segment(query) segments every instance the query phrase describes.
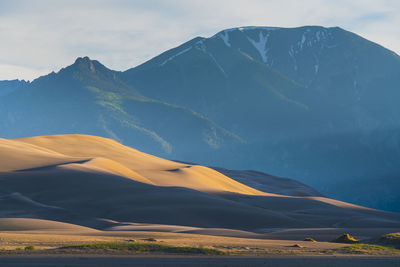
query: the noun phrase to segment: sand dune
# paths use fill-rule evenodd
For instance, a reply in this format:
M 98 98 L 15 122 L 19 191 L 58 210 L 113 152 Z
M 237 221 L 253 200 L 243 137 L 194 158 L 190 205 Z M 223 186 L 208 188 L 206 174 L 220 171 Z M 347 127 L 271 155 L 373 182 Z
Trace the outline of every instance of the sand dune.
M 38 230 L 45 231 L 72 231 L 97 232 L 97 230 L 85 227 L 67 223 L 39 219 L 23 218 L 0 218 L 0 231 L 34 231 Z
M 129 178 L 136 181 L 149 184 L 153 184 L 153 182 L 119 163 L 109 159 L 103 158 L 95 158 L 81 164 L 77 163 L 64 164 L 57 167 L 74 170 L 86 172 L 102 172 L 123 177 Z
M 223 168 L 217 167 L 211 167 L 221 173 L 237 181 L 260 191 L 278 194 L 293 196 L 322 196 L 321 194 L 312 188 L 298 181 L 292 179 L 276 177 L 268 174 L 257 171 L 247 170 L 231 170 Z
M 189 189 L 178 187 L 160 187 L 138 182 L 124 177 L 109 174 L 102 172 L 88 172 L 55 167 L 51 169 L 27 172 L 16 172 L 5 174 L 0 174 L 4 186 L 28 198 L 49 206 L 54 206 L 63 208 L 65 212 L 59 211 L 42 207 L 35 207 L 36 213 L 41 218 L 65 221 L 65 219 L 71 220 L 70 216 L 65 215 L 67 211 L 75 216 L 72 222 L 93 227 L 97 222 L 88 222 L 86 217 L 111 219 L 120 222 L 140 222 L 207 227 L 214 227 L 239 229 L 243 228 L 248 229 L 260 228 L 265 226 L 270 227 L 294 227 L 298 225 L 306 226 L 303 222 L 291 218 L 278 212 L 271 211 L 227 200 L 215 195 L 211 195 Z M 20 216 L 32 215 L 32 204 L 23 202 L 16 207 L 16 200 L 7 198 L 0 201 L 3 208 L 0 212 L 0 216 L 9 213 Z
M 0 172 L 4 172 L 18 170 L 41 167 L 50 165 L 59 164 L 70 162 L 75 162 L 84 159 L 79 157 L 71 157 L 57 153 L 56 151 L 46 149 L 46 148 L 26 143 L 22 143 L 18 141 L 8 140 L 4 139 L 0 139 Z
M 16 139 L 20 142 L 45 148 L 71 157 L 84 158 L 106 158 L 119 163 L 145 177 L 152 182 L 149 183 L 160 186 L 180 186 L 202 191 L 226 191 L 245 194 L 266 194 L 262 192 L 244 185 L 214 170 L 201 166 L 195 166 L 166 160 L 152 156 L 122 145 L 112 140 L 98 137 L 83 135 L 75 135 L 59 136 L 34 137 L 30 138 Z M 102 164 L 105 168 L 110 170 L 110 163 Z M 114 174 L 120 175 L 117 170 Z M 114 171 L 118 169 L 114 168 Z
M 400 227 L 400 218 L 398 214 L 382 212 L 318 196 L 301 184 L 297 190 L 295 182 L 291 182 L 289 191 L 297 194 L 303 190 L 308 190 L 304 196 L 289 196 L 277 194 L 281 185 L 283 191 L 288 190 L 284 182 L 278 178 L 269 180 L 275 193 L 264 192 L 243 184 L 212 169 L 202 166 L 175 162 L 155 157 L 127 147 L 109 139 L 84 135 L 59 135 L 8 140 L 0 139 L 0 155 L 3 160 L 0 166 L 0 218 L 36 218 L 69 223 L 99 229 L 139 230 L 152 229 L 178 231 L 180 227 L 190 227 L 183 231 L 198 233 L 218 233 L 227 235 L 230 231 L 240 231 L 263 233 L 277 228 L 340 227 Z

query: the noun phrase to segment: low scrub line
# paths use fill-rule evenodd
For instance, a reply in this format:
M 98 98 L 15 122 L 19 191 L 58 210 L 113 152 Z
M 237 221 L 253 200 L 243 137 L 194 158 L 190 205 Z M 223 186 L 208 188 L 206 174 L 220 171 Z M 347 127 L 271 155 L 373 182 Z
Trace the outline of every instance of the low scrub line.
M 75 245 L 71 245 L 60 247 L 60 249 L 72 249 L 95 250 L 106 250 L 123 251 L 146 252 L 174 253 L 179 254 L 192 254 L 215 255 L 227 255 L 227 252 L 222 251 L 217 249 L 209 248 L 198 247 L 188 246 L 175 246 L 163 244 L 151 243 L 122 242 L 98 242 L 94 243 L 91 243 Z

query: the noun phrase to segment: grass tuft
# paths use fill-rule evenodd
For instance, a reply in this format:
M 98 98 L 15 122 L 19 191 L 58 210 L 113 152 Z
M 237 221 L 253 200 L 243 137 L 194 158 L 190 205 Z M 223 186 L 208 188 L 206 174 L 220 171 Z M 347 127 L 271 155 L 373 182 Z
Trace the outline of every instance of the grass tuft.
M 364 244 L 360 243 L 362 244 L 356 244 L 339 249 L 344 253 L 355 254 L 395 254 L 400 253 L 400 250 L 390 247 L 378 245 L 370 244 Z
M 23 249 L 26 250 L 35 250 L 36 248 L 32 245 L 28 246 L 27 246 Z
M 218 249 L 198 247 L 186 246 L 174 246 L 170 245 L 153 243 L 113 242 L 98 242 L 94 243 L 90 243 L 77 245 L 72 245 L 60 247 L 60 249 L 74 249 L 97 250 L 124 251 L 139 252 L 155 252 L 164 253 L 187 254 L 192 254 L 215 255 L 226 255 L 227 253 Z

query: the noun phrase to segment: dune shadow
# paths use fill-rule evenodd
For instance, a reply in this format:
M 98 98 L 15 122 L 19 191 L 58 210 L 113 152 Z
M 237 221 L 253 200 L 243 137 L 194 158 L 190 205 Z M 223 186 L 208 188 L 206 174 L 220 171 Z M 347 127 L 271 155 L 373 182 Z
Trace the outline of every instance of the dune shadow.
M 31 168 L 16 170 L 13 172 L 25 172 L 36 171 L 40 171 L 52 169 L 56 167 L 57 167 L 70 164 L 83 164 L 88 162 L 93 159 L 87 159 L 83 160 L 73 161 L 60 163 L 48 165 L 39 167 Z
M 165 171 L 172 172 L 178 172 L 185 168 L 189 168 L 193 167 L 191 166 L 187 165 L 189 166 L 184 166 L 180 168 L 170 169 L 169 169 Z

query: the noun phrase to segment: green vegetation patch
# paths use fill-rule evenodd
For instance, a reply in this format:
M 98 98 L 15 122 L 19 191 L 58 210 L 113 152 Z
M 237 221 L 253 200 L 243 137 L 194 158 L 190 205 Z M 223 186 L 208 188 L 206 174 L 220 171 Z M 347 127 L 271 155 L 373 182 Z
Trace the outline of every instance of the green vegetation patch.
M 398 246 L 400 246 L 400 233 L 389 233 L 391 234 L 386 234 L 381 236 L 379 240 L 380 242 L 384 242 L 384 243 L 393 245 Z
M 97 243 L 92 243 L 76 245 L 72 245 L 61 247 L 59 249 L 72 249 L 95 250 L 100 250 L 121 251 L 144 252 L 174 253 L 177 254 L 192 254 L 215 255 L 226 255 L 227 253 L 218 249 L 198 247 L 186 246 L 174 246 L 165 244 L 149 243 L 123 242 L 95 242 Z
M 390 247 L 378 245 L 370 244 L 365 244 L 359 243 L 361 244 L 356 244 L 342 248 L 340 250 L 341 252 L 351 254 L 371 254 L 375 255 L 380 254 L 389 254 L 391 255 L 396 254 L 400 254 L 400 250 Z
M 105 91 L 93 86 L 87 86 L 86 88 L 95 95 L 95 96 L 97 100 L 96 102 L 97 104 L 114 111 L 117 111 L 126 114 L 121 105 L 122 103 L 122 96 L 119 94 L 115 92 Z
M 27 246 L 23 249 L 26 250 L 35 250 L 36 248 L 32 245 L 28 246 Z

